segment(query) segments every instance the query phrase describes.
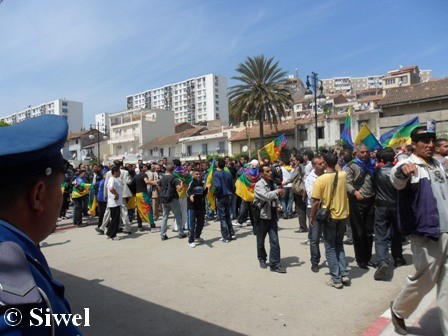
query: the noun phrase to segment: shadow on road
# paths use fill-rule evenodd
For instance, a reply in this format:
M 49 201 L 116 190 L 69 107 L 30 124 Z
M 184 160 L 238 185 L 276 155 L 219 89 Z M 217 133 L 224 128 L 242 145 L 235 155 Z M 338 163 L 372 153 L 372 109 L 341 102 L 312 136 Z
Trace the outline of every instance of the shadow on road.
M 102 285 L 100 279 L 88 280 L 77 277 L 67 273 L 52 269 L 53 276 L 66 285 L 66 295 L 71 305 L 73 313 L 84 314 L 84 308 L 90 308 L 90 327 L 81 327 L 81 331 L 86 335 L 104 336 L 115 335 L 113 336 L 144 335 L 197 335 L 210 336 L 219 335 L 238 336 L 242 334 L 224 328 L 162 306 L 138 298 Z M 197 298 L 192 301 L 192 305 L 198 304 Z M 148 290 L 150 290 L 150 282 L 148 278 Z

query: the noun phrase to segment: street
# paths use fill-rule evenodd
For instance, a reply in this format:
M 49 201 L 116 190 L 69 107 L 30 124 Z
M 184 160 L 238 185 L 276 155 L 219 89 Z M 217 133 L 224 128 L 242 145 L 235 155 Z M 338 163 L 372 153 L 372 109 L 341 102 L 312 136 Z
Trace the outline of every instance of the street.
M 82 314 L 85 308 L 90 308 L 90 326 L 80 328 L 87 335 L 322 335 L 361 335 L 387 308 L 404 283 L 406 274 L 412 272 L 411 256 L 406 243 L 404 255 L 409 265 L 395 269 L 390 281 L 375 281 L 373 277 L 374 269 L 364 270 L 357 267 L 353 257 L 353 247 L 345 245 L 352 285 L 340 290 L 326 286 L 325 281 L 329 276 L 325 261 L 325 251 L 321 243 L 321 268 L 319 273 L 310 272 L 309 246 L 301 244 L 307 234 L 294 232 L 298 225 L 297 218 L 279 221 L 279 233 L 283 266 L 287 266 L 287 274 L 274 273 L 260 268 L 256 256 L 255 238 L 252 234 L 250 226 L 236 227 L 237 239 L 228 244 L 220 242 L 219 222 L 212 222 L 204 228 L 203 237 L 205 242 L 195 248 L 189 247 L 186 239 L 179 240 L 174 232 L 168 231 L 170 239 L 162 242 L 158 233 L 137 232 L 118 241 L 107 240 L 105 235 L 97 235 L 92 224 L 84 228 L 65 227 L 58 223 L 58 230 L 44 241 L 41 245 L 56 278 L 66 285 L 66 293 L 74 313 Z M 160 220 L 155 223 L 160 226 Z

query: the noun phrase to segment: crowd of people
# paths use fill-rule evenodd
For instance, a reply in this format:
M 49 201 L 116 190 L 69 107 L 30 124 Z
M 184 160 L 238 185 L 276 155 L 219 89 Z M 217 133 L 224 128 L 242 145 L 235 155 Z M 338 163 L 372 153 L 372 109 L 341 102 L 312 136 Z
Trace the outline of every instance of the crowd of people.
M 219 220 L 221 229 L 221 242 L 228 243 L 236 238 L 234 226 L 251 225 L 256 239 L 256 250 L 260 268 L 286 274 L 286 269 L 281 263 L 278 220 L 297 218 L 297 233 L 307 233 L 307 238 L 301 242 L 310 246 L 311 272 L 319 272 L 321 265 L 320 242 L 324 243 L 325 254 L 330 275 L 326 285 L 339 289 L 351 285 L 344 248 L 344 244 L 353 244 L 356 264 L 361 269 L 376 268 L 374 279 L 379 281 L 388 279 L 390 266 L 399 267 L 407 263 L 402 252 L 402 243 L 411 239 L 416 274 L 408 279 L 408 284 L 391 306 L 393 320 L 398 332 L 405 332 L 404 318 L 408 317 L 423 295 L 436 284 L 445 288 L 439 292 L 439 299 L 448 307 L 446 288 L 448 214 L 445 196 L 448 192 L 446 173 L 448 165 L 448 139 L 435 139 L 435 134 L 420 127 L 413 136 L 412 144 L 399 151 L 389 148 L 371 152 L 363 143 L 351 151 L 338 150 L 317 154 L 310 150 L 271 162 L 268 158 L 242 156 L 238 162 L 226 157 L 220 158 L 215 162 L 205 162 L 183 163 L 179 160 L 131 164 L 115 161 L 109 168 L 99 164 L 91 167 L 80 165 L 71 177 L 67 175 L 64 192 L 66 196 L 60 215 L 65 216 L 70 196 L 74 206 L 74 225 L 83 226 L 82 217 L 89 212 L 98 216 L 98 233 L 107 235 L 111 240 L 119 240 L 117 233 L 131 234 L 131 222 L 136 219 L 139 231 L 159 232 L 162 242 L 168 239 L 168 216 L 171 211 L 174 215 L 173 231 L 181 239 L 188 237 L 188 246 L 193 247 L 204 242 L 200 235 L 207 221 Z M 242 196 L 236 185 L 239 178 L 246 174 L 252 183 L 247 187 L 254 197 L 249 200 Z M 269 237 L 269 259 L 265 246 L 266 235 Z M 442 308 L 443 320 L 446 329 L 447 311 Z M 160 231 L 154 223 L 161 217 Z M 435 255 L 428 252 L 427 246 L 431 245 Z M 375 259 L 371 258 L 375 248 Z M 145 221 L 150 227 L 142 226 Z

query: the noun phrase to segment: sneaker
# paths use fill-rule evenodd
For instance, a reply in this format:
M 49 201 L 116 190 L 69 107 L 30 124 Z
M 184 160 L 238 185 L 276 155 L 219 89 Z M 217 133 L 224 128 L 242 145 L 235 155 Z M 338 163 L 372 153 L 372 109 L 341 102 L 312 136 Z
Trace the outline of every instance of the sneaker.
M 319 272 L 319 265 L 317 264 L 312 264 L 311 268 L 312 272 L 316 273 Z
M 177 233 L 179 231 L 176 229 L 172 229 L 172 232 Z
M 327 280 L 326 283 L 328 286 L 333 287 L 338 289 L 342 289 L 343 288 L 343 284 L 342 283 L 338 283 L 334 282 L 335 281 L 331 278 Z
M 310 240 L 308 239 L 306 239 L 302 241 L 301 244 L 305 245 L 309 245 L 310 244 Z
M 389 266 L 388 267 L 387 263 L 383 262 L 377 269 L 375 273 L 374 274 L 374 279 L 378 281 L 385 280 L 386 274 L 388 270 Z
M 142 227 L 138 229 L 139 232 L 143 232 L 146 230 L 144 229 L 146 228 Z
M 232 235 L 231 238 L 231 240 L 236 240 L 236 235 Z
M 350 286 L 351 284 L 351 279 L 347 276 L 342 276 L 341 281 L 344 286 Z
M 202 238 L 195 238 L 194 242 L 197 244 L 199 244 L 204 243 L 204 239 Z
M 268 266 L 265 260 L 259 260 L 259 262 L 260 268 L 265 269 L 267 269 L 267 265 Z
M 112 238 L 111 239 L 111 240 L 116 241 L 122 240 L 121 239 L 121 237 L 116 236 Z
M 168 236 L 165 234 L 166 235 L 162 235 L 161 238 L 162 241 L 168 240 Z
M 222 238 L 220 238 L 220 241 L 224 243 L 229 243 L 230 241 L 230 240 Z
M 243 224 L 236 221 L 234 222 L 232 222 L 233 227 L 234 226 L 237 226 L 242 227 L 243 225 Z
M 186 238 L 188 236 L 184 233 L 180 234 L 179 233 L 178 238 L 181 239 Z
M 100 235 L 104 235 L 104 231 L 97 227 L 95 229 L 96 233 L 97 231 Z
M 390 304 L 391 318 L 396 334 L 397 333 L 401 335 L 406 335 L 407 333 L 407 329 L 403 318 L 398 317 L 394 312 L 393 309 L 393 300 Z
M 195 248 L 196 246 L 195 242 L 191 242 L 193 243 L 189 243 L 189 245 L 191 248 Z

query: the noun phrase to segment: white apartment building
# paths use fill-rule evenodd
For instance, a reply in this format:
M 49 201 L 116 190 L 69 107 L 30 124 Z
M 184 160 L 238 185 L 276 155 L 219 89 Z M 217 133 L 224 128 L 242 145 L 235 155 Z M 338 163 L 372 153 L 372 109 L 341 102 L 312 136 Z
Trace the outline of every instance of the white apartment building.
M 385 76 L 379 75 L 371 75 L 373 76 L 359 77 L 339 77 L 328 79 L 323 79 L 322 82 L 325 94 L 336 93 L 356 93 L 354 92 L 370 89 L 378 89 L 382 88 L 382 78 Z
M 46 114 L 60 115 L 67 119 L 69 128 L 69 132 L 79 132 L 83 126 L 83 103 L 64 99 L 57 99 L 57 100 L 41 104 L 34 107 L 30 106 L 22 111 L 10 115 L 2 118 L 0 120 L 9 124 L 13 124 L 31 118 Z
M 95 125 L 91 125 L 96 129 L 103 133 L 107 133 L 107 132 L 109 129 L 109 119 L 108 117 L 109 113 L 102 113 L 100 114 L 96 114 L 95 117 Z
M 125 158 L 126 161 L 135 161 L 142 156 L 141 146 L 153 139 L 166 135 L 175 134 L 174 115 L 172 111 L 157 109 L 148 109 L 138 108 L 109 114 L 109 122 L 110 128 L 108 144 L 110 145 L 109 151 L 112 155 L 108 159 L 108 161 Z
M 176 83 L 134 94 L 126 97 L 127 103 L 127 109 L 143 108 L 150 109 L 162 109 L 174 111 L 174 122 L 177 123 L 183 122 L 198 123 L 216 120 L 219 119 L 223 124 L 227 125 L 229 121 L 229 116 L 227 92 L 228 85 L 227 78 L 223 76 L 214 74 L 209 74 L 189 79 Z

